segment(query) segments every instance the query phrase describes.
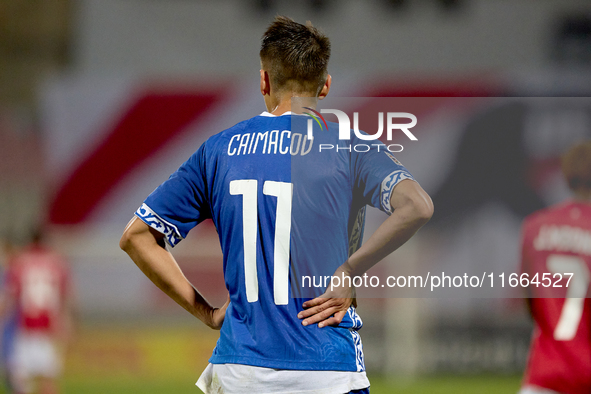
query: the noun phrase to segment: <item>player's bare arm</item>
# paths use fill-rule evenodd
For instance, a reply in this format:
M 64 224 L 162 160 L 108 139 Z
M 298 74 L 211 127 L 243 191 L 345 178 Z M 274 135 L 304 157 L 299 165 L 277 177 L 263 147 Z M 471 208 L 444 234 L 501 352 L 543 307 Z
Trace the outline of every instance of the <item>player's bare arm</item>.
M 214 308 L 207 301 L 193 286 L 184 275 L 173 256 L 165 247 L 164 236 L 147 225 L 135 216 L 127 226 L 120 241 L 120 246 L 151 281 L 187 311 L 213 329 L 220 329 L 224 319 L 226 309 L 229 303 L 229 298 L 221 308 Z
M 433 204 L 429 196 L 418 183 L 412 180 L 403 180 L 393 189 L 390 200 L 391 205 L 394 211 L 362 246 L 343 264 L 338 268 L 334 275 L 357 276 L 362 275 L 382 259 L 397 249 L 412 237 L 422 226 L 428 222 L 433 213 Z M 354 289 L 348 286 L 341 286 L 332 290 L 328 289 L 323 295 L 312 300 L 307 301 L 302 305 L 306 309 L 298 314 L 304 325 L 319 323 L 319 327 L 330 325 L 339 324 L 352 303 L 354 295 Z

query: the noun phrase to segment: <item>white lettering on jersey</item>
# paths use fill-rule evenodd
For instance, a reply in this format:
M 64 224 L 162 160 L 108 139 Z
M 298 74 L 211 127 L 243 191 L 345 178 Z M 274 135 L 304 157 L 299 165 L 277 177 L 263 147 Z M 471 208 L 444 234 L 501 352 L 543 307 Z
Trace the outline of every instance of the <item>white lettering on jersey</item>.
M 534 249 L 538 251 L 547 250 L 578 253 L 591 256 L 591 232 L 581 228 L 564 225 L 560 226 L 552 225 L 543 225 L 533 243 Z

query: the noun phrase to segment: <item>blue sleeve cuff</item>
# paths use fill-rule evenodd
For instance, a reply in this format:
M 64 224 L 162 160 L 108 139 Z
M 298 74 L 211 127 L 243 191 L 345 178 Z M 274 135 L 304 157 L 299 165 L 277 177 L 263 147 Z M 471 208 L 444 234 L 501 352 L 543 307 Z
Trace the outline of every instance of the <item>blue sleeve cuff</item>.
M 410 173 L 404 170 L 396 170 L 385 177 L 381 184 L 381 202 L 382 208 L 385 212 L 389 214 L 394 213 L 390 203 L 391 194 L 394 188 L 397 184 L 403 180 L 408 179 L 415 180 Z
M 134 214 L 142 220 L 142 221 L 155 230 L 163 234 L 168 244 L 172 247 L 176 246 L 183 238 L 176 226 L 158 216 L 150 207 L 143 203 Z

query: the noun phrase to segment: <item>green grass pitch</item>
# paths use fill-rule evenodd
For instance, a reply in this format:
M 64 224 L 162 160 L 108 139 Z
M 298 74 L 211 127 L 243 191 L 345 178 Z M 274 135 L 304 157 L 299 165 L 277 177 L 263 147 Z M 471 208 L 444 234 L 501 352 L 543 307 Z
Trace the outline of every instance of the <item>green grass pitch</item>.
M 105 326 L 99 327 L 95 325 L 83 327 L 76 333 L 75 340 L 67 352 L 64 375 L 61 381 L 61 394 L 128 394 L 132 393 L 153 394 L 197 394 L 202 393 L 194 384 L 205 367 L 218 336 L 218 332 L 187 327 L 125 327 Z M 405 394 L 472 394 L 518 393 L 521 377 L 508 375 L 492 376 L 438 376 L 418 377 L 413 380 L 389 379 L 383 376 L 372 375 L 370 370 L 371 394 L 388 394 L 392 393 Z M 0 393 L 6 392 L 4 387 L 0 387 Z

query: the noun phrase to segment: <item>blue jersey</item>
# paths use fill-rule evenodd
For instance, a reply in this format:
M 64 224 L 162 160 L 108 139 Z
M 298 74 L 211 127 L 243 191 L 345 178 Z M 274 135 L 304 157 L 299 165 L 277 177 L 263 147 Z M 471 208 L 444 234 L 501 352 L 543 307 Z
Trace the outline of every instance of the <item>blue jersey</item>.
M 211 137 L 165 182 L 148 197 L 136 213 L 146 224 L 164 234 L 172 247 L 182 240 L 192 228 L 205 219 L 211 218 L 217 229 L 223 254 L 223 267 L 225 283 L 231 299 L 211 362 L 242 364 L 279 369 L 357 371 L 365 370 L 359 330 L 363 323 L 352 306 L 339 326 L 319 329 L 317 325 L 303 326 L 297 317 L 304 301 L 322 293 L 325 287 L 317 288 L 301 278 L 331 275 L 358 247 L 362 238 L 365 207 L 369 205 L 390 213 L 390 192 L 399 181 L 413 178 L 382 144 L 375 144 L 368 151 L 355 145 L 365 142 L 353 135 L 351 140 L 338 140 L 338 125 L 329 123 L 328 130 L 315 129 L 313 139 L 308 139 L 305 130 L 307 116 L 286 114 L 278 117 L 263 113 Z M 333 145 L 333 150 L 320 150 L 320 144 Z

